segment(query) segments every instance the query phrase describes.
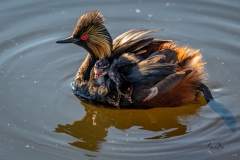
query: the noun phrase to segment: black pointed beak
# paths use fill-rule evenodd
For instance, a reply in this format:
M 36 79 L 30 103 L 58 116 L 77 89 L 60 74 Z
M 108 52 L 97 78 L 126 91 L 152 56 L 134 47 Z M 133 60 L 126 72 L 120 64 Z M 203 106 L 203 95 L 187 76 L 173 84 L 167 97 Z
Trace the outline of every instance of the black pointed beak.
M 70 37 L 69 37 L 65 39 L 56 41 L 55 43 L 75 43 L 79 41 L 78 39 L 72 37 L 72 36 Z

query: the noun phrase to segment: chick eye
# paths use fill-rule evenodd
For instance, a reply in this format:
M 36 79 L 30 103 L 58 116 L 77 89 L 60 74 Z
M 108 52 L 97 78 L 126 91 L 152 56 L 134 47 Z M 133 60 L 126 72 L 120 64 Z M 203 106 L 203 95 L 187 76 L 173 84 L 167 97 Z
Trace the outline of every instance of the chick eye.
M 87 35 L 83 35 L 82 34 L 81 39 L 85 41 L 86 39 L 87 41 L 88 37 Z

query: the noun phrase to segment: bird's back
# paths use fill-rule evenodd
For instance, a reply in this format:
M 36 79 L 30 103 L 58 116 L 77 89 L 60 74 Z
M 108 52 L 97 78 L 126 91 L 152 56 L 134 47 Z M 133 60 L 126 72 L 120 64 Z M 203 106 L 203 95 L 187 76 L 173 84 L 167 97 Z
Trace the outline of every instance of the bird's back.
M 162 80 L 168 76 L 177 72 L 182 71 L 186 69 L 193 69 L 191 73 L 188 75 L 174 88 L 164 97 L 154 101 L 154 105 L 168 106 L 172 106 L 184 104 L 191 102 L 196 98 L 197 88 L 206 78 L 206 73 L 204 67 L 205 62 L 203 60 L 199 50 L 191 49 L 185 46 L 180 46 L 173 44 L 173 41 L 156 39 L 146 35 L 157 31 L 153 30 L 133 29 L 121 35 L 114 40 L 113 47 L 113 53 L 112 57 L 113 59 L 117 56 L 121 55 L 120 51 L 124 53 L 124 52 L 128 51 L 133 53 L 137 56 L 140 56 L 143 60 L 136 65 L 127 75 L 127 78 L 130 79 L 133 85 L 133 92 L 132 94 L 133 104 L 140 105 L 151 105 L 151 102 L 147 103 L 142 103 L 142 101 L 146 95 L 146 91 L 158 82 Z M 130 105 L 125 99 L 121 100 L 121 105 Z

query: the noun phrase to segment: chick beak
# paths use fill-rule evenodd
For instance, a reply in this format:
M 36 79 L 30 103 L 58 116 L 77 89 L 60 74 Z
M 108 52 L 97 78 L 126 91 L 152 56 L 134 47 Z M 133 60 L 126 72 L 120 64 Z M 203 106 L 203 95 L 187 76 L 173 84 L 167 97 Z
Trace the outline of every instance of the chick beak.
M 97 74 L 96 72 L 94 77 L 95 79 L 99 77 L 103 72 L 101 69 L 99 72 L 98 70 Z
M 65 39 L 56 41 L 55 43 L 75 43 L 79 41 L 78 39 L 72 37 L 72 36 L 70 37 L 69 37 Z

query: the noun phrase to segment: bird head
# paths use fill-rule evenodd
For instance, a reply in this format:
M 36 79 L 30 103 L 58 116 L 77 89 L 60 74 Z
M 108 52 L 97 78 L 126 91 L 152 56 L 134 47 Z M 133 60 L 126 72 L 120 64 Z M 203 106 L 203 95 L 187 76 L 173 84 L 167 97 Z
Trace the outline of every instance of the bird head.
M 105 59 L 101 59 L 97 61 L 96 62 L 94 66 L 94 75 L 95 73 L 94 78 L 96 79 L 101 76 L 106 76 L 104 75 L 108 74 L 110 64 L 108 60 L 104 58 Z
M 98 58 L 106 58 L 110 57 L 112 49 L 112 39 L 110 34 L 104 25 L 105 19 L 104 19 L 102 14 L 98 11 L 89 11 L 91 12 L 87 12 L 80 17 L 74 30 L 71 37 L 61 40 L 54 42 L 57 43 L 72 43 L 82 47 L 88 51 L 91 54 Z
M 123 79 L 125 80 L 121 81 L 121 83 L 117 83 L 116 86 L 118 87 L 116 87 L 119 94 L 123 96 L 127 99 L 128 99 L 131 104 L 132 102 L 131 96 L 132 94 L 133 88 L 131 82 L 127 79 Z

